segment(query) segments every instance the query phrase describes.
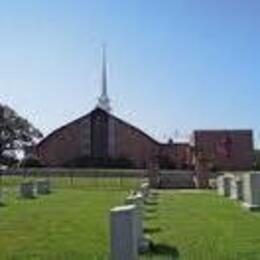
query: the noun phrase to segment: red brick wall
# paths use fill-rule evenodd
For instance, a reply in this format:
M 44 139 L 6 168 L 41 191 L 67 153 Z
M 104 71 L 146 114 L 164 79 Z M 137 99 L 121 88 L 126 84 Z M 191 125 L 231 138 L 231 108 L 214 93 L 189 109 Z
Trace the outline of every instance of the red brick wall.
M 108 124 L 93 124 L 93 120 L 92 120 L 99 111 L 95 110 L 88 115 L 65 126 L 55 131 L 44 139 L 36 148 L 37 155 L 46 165 L 53 166 L 60 166 L 69 161 L 85 155 L 92 156 L 96 154 L 96 149 L 100 150 L 100 147 L 93 147 L 94 143 L 100 144 L 95 140 L 99 140 L 99 132 L 103 133 L 102 129 L 96 129 L 105 126 L 109 126 L 107 140 L 103 141 L 110 146 L 103 149 L 108 149 L 108 156 L 112 158 L 125 158 L 130 160 L 134 163 L 135 167 L 142 168 L 146 167 L 148 162 L 151 157 L 158 153 L 159 144 L 140 130 L 113 116 L 109 115 Z M 87 150 L 89 154 L 85 154 Z
M 165 158 L 166 157 L 170 160 L 174 162 L 174 163 L 176 162 L 175 153 L 175 145 L 173 144 L 161 144 L 160 147 L 159 154 L 160 156 Z
M 179 169 L 184 167 L 185 166 L 189 168 L 191 164 L 192 156 L 191 151 L 191 147 L 189 143 L 176 143 L 174 144 L 175 152 L 175 158 L 176 168 L 178 168 Z
M 194 134 L 194 152 L 195 160 L 198 160 L 199 157 L 203 157 L 203 159 L 213 163 L 216 167 L 222 170 L 244 170 L 251 169 L 253 164 L 253 142 L 252 131 L 248 130 L 230 130 L 208 131 L 195 131 Z
M 181 168 L 184 162 L 188 164 L 191 162 L 191 151 L 189 143 L 179 143 L 168 145 L 159 143 L 137 128 L 109 114 L 107 123 L 103 124 L 98 124 L 94 128 L 91 118 L 101 111 L 96 109 L 89 114 L 55 131 L 44 139 L 36 148 L 36 155 L 46 164 L 50 166 L 61 166 L 65 163 L 79 157 L 86 156 L 93 156 L 93 140 L 99 140 L 99 132 L 102 133 L 102 144 L 96 141 L 99 145 L 99 151 L 104 145 L 106 150 L 105 155 L 115 159 L 124 158 L 131 160 L 137 168 L 143 168 L 147 166 L 150 159 L 160 155 L 165 155 L 175 162 L 177 168 Z M 240 170 L 252 168 L 253 158 L 253 144 L 251 131 L 194 131 L 194 138 L 195 150 L 194 155 L 197 160 L 199 152 L 203 153 L 207 160 L 214 162 L 218 168 L 230 170 Z M 98 127 L 105 127 L 103 131 L 99 131 Z
M 113 150 L 113 154 L 115 158 L 122 157 L 127 158 L 134 162 L 136 167 L 143 168 L 147 166 L 149 159 L 159 152 L 158 151 L 159 144 L 152 139 L 144 133 L 138 129 L 116 118 L 112 117 L 111 119 L 110 125 L 113 125 L 113 133 L 110 132 L 110 137 L 108 138 L 114 139 Z
M 191 164 L 192 156 L 191 151 L 191 147 L 189 143 L 174 143 L 172 144 L 161 144 L 160 147 L 160 156 L 164 157 L 162 158 L 167 158 L 172 162 L 173 162 L 175 166 L 177 169 L 190 168 Z
M 87 152 L 84 145 L 90 145 L 90 143 L 82 139 L 87 136 L 85 133 L 90 130 L 86 128 L 88 119 L 90 118 L 86 117 L 79 120 L 73 122 L 55 131 L 48 136 L 41 142 L 40 142 L 36 148 L 36 156 L 45 164 L 49 166 L 61 166 L 65 163 L 73 159 L 82 155 Z

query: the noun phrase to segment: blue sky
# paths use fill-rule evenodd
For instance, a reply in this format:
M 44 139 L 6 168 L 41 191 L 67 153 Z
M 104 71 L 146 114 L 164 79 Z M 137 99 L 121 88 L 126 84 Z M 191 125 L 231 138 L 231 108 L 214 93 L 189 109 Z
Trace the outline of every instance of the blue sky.
M 0 101 L 10 105 L 31 121 L 46 134 L 58 127 L 90 111 L 96 104 L 101 85 L 101 43 L 106 42 L 108 50 L 108 85 L 114 113 L 146 131 L 152 136 L 160 140 L 166 140 L 178 130 L 184 137 L 194 129 L 215 128 L 254 128 L 257 137 L 260 130 L 259 104 L 260 96 L 260 1 L 254 0 L 163 0 L 159 1 L 143 0 L 95 0 L 91 1 L 85 0 L 22 0 L 1 0 L 0 8 Z

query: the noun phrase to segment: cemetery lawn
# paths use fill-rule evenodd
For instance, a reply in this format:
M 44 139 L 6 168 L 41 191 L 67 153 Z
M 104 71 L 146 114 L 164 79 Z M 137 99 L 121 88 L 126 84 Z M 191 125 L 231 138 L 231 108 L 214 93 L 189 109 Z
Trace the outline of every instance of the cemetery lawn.
M 260 212 L 250 212 L 241 207 L 239 202 L 218 196 L 215 192 L 207 191 L 159 191 L 158 195 L 146 206 L 146 221 L 145 228 L 147 232 L 151 237 L 154 243 L 152 259 L 186 259 L 203 260 L 256 259 L 260 259 Z M 144 256 L 143 259 L 151 259 Z M 166 257 L 171 254 L 171 258 Z
M 109 208 L 122 204 L 130 189 L 136 186 L 135 182 L 127 180 L 123 182 L 119 180 L 102 179 L 96 180 L 77 179 L 71 184 L 69 179 L 59 179 L 55 180 L 54 192 L 50 195 L 42 196 L 36 199 L 28 200 L 17 198 L 17 185 L 20 181 L 15 178 L 4 180 L 5 186 L 6 206 L 0 208 L 0 259 L 41 259 L 77 259 L 103 260 L 108 258 L 109 244 Z M 157 195 L 153 196 L 147 204 L 144 217 L 146 233 L 150 235 L 154 245 L 150 253 L 141 256 L 140 259 L 188 259 L 201 260 L 260 259 L 260 212 L 250 212 L 242 208 L 239 202 L 218 196 L 215 192 L 194 190 L 186 191 L 179 191 L 168 190 L 164 191 L 155 191 Z
M 125 189 L 116 189 L 112 190 L 99 188 L 95 189 L 71 188 L 70 187 L 57 189 L 54 193 L 30 200 L 18 199 L 16 190 L 8 190 L 7 205 L 0 208 L 0 259 L 57 259 L 105 259 L 108 253 L 109 229 L 109 209 L 114 206 L 122 203 L 127 193 Z

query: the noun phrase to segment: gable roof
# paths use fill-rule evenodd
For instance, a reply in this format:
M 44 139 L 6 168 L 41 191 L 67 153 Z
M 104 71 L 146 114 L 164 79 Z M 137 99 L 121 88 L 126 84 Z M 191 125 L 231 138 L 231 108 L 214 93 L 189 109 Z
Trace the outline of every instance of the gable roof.
M 37 147 L 41 146 L 42 145 L 48 140 L 54 136 L 59 132 L 66 128 L 71 126 L 71 125 L 80 123 L 88 117 L 95 113 L 100 112 L 107 114 L 112 118 L 113 118 L 119 122 L 126 125 L 133 130 L 138 132 L 142 135 L 149 139 L 152 143 L 153 142 L 158 145 L 161 145 L 158 141 L 154 139 L 142 130 L 123 120 L 117 117 L 98 107 L 97 107 L 88 113 L 68 123 L 56 129 L 49 134 L 40 141 L 37 145 Z

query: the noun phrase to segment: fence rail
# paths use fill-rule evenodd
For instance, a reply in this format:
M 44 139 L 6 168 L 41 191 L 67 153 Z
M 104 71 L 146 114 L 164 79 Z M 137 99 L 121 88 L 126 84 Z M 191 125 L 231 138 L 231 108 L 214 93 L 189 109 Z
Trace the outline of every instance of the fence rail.
M 93 190 L 124 190 L 128 191 L 137 189 L 143 179 L 146 179 L 147 174 L 145 170 L 121 170 L 91 169 L 79 169 L 49 168 L 33 168 L 29 169 L 9 169 L 5 170 L 0 173 L 0 197 L 4 195 L 5 199 L 11 196 L 9 195 L 15 194 L 19 196 L 19 187 L 23 182 L 34 181 L 44 178 L 48 178 L 51 182 L 52 187 L 54 190 L 65 189 L 71 189 L 75 190 L 80 189 L 92 191 Z
M 35 177 L 39 176 L 39 177 L 43 176 L 43 177 L 47 176 L 56 177 L 68 177 L 72 176 L 75 177 L 108 178 L 114 178 L 112 177 L 121 178 L 144 178 L 148 176 L 147 170 L 141 169 L 100 169 L 66 168 L 23 168 L 25 169 L 19 168 L 21 169 L 6 169 L 1 172 L 2 175 L 11 176 L 30 176 Z

